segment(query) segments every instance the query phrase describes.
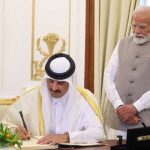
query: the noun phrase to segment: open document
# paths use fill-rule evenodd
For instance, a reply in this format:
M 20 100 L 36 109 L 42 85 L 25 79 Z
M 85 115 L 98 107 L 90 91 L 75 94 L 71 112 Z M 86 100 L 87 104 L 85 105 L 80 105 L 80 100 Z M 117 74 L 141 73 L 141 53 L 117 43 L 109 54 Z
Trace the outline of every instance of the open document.
M 36 138 L 30 138 L 32 139 L 23 141 L 22 150 L 37 150 L 40 149 L 38 150 L 43 149 L 57 149 L 58 147 L 58 145 L 54 145 L 42 144 L 37 144 L 37 142 L 39 138 L 35 137 Z

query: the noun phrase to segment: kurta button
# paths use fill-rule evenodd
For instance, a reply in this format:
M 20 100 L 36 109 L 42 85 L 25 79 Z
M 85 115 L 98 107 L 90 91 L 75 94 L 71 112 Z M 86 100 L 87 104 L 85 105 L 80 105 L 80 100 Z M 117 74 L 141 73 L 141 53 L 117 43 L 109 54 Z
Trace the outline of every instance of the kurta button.
M 132 96 L 131 92 L 130 94 L 129 92 L 128 96 Z
M 136 67 L 135 67 L 131 70 L 135 71 L 136 69 Z
M 139 58 L 138 54 L 136 57 L 137 58 Z
M 133 83 L 133 80 L 131 80 L 130 83 Z

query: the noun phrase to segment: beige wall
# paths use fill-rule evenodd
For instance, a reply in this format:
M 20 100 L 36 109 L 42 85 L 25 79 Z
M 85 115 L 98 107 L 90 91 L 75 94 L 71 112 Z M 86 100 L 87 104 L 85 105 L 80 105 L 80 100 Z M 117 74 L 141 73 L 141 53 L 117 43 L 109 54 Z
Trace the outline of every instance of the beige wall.
M 25 86 L 37 84 L 40 82 L 31 81 L 31 64 L 32 26 L 32 0 L 0 0 L 0 53 L 0 97 L 14 97 L 20 93 Z M 70 32 L 69 29 L 69 16 L 68 12 L 69 8 L 69 0 L 36 0 L 35 33 L 35 38 L 45 35 L 48 32 L 53 32 L 57 33 L 61 36 L 66 40 L 67 44 L 66 48 L 69 48 L 68 42 L 70 39 L 70 54 L 75 60 L 77 64 L 77 73 L 79 82 L 82 86 L 84 83 L 84 60 L 85 38 L 85 0 L 71 0 L 70 25 Z M 52 11 L 56 13 L 47 13 L 43 10 Z

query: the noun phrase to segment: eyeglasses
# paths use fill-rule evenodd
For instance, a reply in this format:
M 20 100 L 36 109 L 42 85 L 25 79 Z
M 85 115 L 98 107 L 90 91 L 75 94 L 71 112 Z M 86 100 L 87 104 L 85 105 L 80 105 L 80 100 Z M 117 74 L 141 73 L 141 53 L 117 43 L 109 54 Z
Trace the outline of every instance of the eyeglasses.
M 131 25 L 132 29 L 134 29 L 139 28 L 140 30 L 144 31 L 150 26 L 142 24 L 136 25 L 137 24 L 133 24 Z

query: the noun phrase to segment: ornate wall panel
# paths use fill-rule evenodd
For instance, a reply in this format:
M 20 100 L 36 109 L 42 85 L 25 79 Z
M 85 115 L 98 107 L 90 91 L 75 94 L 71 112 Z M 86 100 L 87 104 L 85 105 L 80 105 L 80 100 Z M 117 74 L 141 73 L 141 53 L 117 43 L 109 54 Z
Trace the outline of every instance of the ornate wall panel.
M 70 32 L 71 12 L 71 0 L 32 0 L 32 45 L 31 50 L 32 48 L 31 61 L 31 80 L 40 80 L 41 78 L 44 74 L 44 69 L 45 63 L 48 57 L 55 53 L 60 52 L 64 52 L 69 54 L 70 46 Z

